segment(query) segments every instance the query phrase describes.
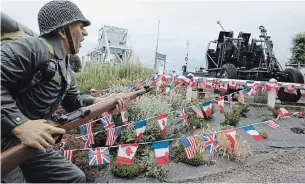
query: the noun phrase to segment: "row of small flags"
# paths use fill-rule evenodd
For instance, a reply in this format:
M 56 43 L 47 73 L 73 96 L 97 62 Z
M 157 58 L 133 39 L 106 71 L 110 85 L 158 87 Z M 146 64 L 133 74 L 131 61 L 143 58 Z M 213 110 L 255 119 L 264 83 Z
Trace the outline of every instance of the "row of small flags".
M 172 90 L 176 86 L 182 83 L 186 87 L 189 85 L 194 88 L 201 83 L 202 88 L 207 89 L 216 89 L 225 93 L 229 89 L 233 90 L 237 90 L 247 88 L 247 95 L 253 96 L 257 93 L 260 86 L 262 87 L 262 91 L 269 91 L 274 89 L 277 93 L 284 83 L 280 82 L 273 83 L 262 81 L 246 81 L 246 86 L 240 85 L 233 79 L 228 80 L 214 79 L 211 81 L 205 78 L 200 77 L 195 79 L 194 74 L 189 74 L 186 76 L 179 76 L 175 75 L 171 77 L 172 76 L 166 75 L 159 75 L 155 74 L 150 79 L 150 83 L 155 82 L 158 87 L 162 89 L 166 85 L 170 85 Z M 297 90 L 296 85 L 301 87 L 300 91 L 303 98 L 305 98 L 305 84 L 293 84 L 289 83 L 287 87 L 285 87 L 284 92 L 291 94 L 296 94 Z
M 89 165 L 94 165 L 107 164 L 111 162 L 111 157 L 109 153 L 109 147 L 101 147 L 97 148 L 87 148 L 89 156 Z M 123 144 L 119 145 L 119 149 L 118 154 L 116 159 L 116 163 L 130 165 L 134 158 L 139 143 L 135 143 L 131 144 Z M 169 161 L 169 140 L 165 140 L 161 141 L 153 142 L 152 146 L 155 152 L 156 159 L 156 163 L 159 165 L 167 164 Z M 191 159 L 195 157 L 197 153 L 198 146 L 195 138 L 196 136 L 187 137 L 176 139 L 180 144 L 183 148 L 186 155 L 187 159 Z M 276 121 L 280 118 L 286 118 L 292 116 L 300 117 L 304 117 L 304 113 L 300 112 L 291 113 L 282 107 L 277 110 L 278 118 L 273 120 L 269 120 L 261 123 L 273 129 L 279 129 L 280 125 Z M 206 149 L 211 153 L 215 153 L 219 151 L 220 147 L 219 141 L 217 137 L 217 132 L 212 133 L 203 135 L 202 140 L 204 143 Z M 250 125 L 240 127 L 252 137 L 256 141 L 262 141 L 263 139 L 262 135 L 251 125 Z M 231 149 L 234 149 L 236 144 L 236 129 L 228 129 L 223 131 L 226 135 L 231 144 Z M 73 161 L 73 154 L 75 150 L 64 150 L 64 156 L 69 160 Z M 141 128 L 146 126 L 146 121 L 142 119 L 142 121 L 135 125 Z M 118 133 L 114 133 L 115 137 L 110 140 L 107 137 L 107 141 L 111 141 L 107 144 L 113 144 L 116 138 Z M 143 134 L 145 130 L 141 130 L 142 134 L 137 132 L 137 140 L 139 140 Z M 160 117 L 159 120 L 164 118 L 165 117 Z M 140 143 L 143 144 L 149 144 L 147 143 Z

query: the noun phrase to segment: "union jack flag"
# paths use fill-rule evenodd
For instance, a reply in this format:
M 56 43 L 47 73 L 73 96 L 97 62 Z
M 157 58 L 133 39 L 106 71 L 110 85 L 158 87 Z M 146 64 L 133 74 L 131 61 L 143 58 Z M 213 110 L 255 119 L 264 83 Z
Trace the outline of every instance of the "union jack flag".
M 115 127 L 117 128 L 112 128 L 108 131 L 106 143 L 107 146 L 112 146 L 115 142 L 117 138 L 121 133 L 121 127 Z
M 108 130 L 113 127 L 115 127 L 115 124 L 112 118 L 112 115 L 110 114 L 107 115 L 101 118 L 101 122 L 105 130 L 106 134 L 108 134 Z
M 179 142 L 184 149 L 184 151 L 188 159 L 191 159 L 195 157 L 197 152 L 197 148 L 196 139 L 195 141 L 194 137 L 185 137 L 187 138 L 183 138 L 179 139 Z
M 186 113 L 185 114 L 184 109 L 180 109 L 182 110 L 177 110 L 177 114 L 180 119 L 182 119 L 187 126 L 189 125 Z
M 102 148 L 95 148 L 89 149 L 89 165 L 92 166 L 94 165 L 95 166 L 103 164 L 106 164 L 111 162 L 111 157 L 109 153 L 109 149 L 105 147 L 100 147 Z
M 85 142 L 85 146 L 86 148 L 90 147 L 90 145 L 95 143 L 93 134 L 92 129 L 92 125 L 93 123 L 91 122 L 84 125 L 81 125 L 80 128 L 80 132 L 83 136 L 82 137 L 82 139 L 87 142 Z
M 239 90 L 239 95 L 238 100 L 240 103 L 244 103 L 245 101 L 243 91 L 242 89 L 240 92 Z
M 218 142 L 216 133 L 213 133 L 209 134 L 203 137 L 203 141 L 204 141 L 207 148 L 210 152 L 210 153 L 215 152 L 217 152 L 219 148 L 219 142 Z

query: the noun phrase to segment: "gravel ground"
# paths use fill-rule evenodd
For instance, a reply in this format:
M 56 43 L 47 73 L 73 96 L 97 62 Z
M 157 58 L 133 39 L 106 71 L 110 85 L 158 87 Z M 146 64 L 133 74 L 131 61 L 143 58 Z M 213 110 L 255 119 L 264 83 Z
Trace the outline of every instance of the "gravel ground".
M 209 183 L 218 182 L 222 182 L 229 183 L 236 182 L 234 183 L 245 182 L 255 182 L 264 183 L 268 182 L 277 183 L 289 183 L 293 182 L 300 183 L 305 183 L 305 148 L 299 148 L 297 149 L 280 150 L 282 151 L 274 157 L 269 159 L 250 164 L 241 165 L 231 169 L 217 173 L 212 174 L 188 182 L 211 182 Z

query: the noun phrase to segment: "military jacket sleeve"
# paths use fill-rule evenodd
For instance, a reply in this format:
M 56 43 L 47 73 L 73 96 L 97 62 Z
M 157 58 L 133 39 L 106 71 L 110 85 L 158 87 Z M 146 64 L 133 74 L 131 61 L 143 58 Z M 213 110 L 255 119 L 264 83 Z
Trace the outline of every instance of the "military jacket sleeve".
M 84 94 L 81 94 L 79 89 L 76 83 L 75 78 L 73 73 L 70 68 L 68 71 L 71 77 L 71 81 L 70 88 L 68 89 L 66 94 L 63 100 L 62 105 L 66 111 L 71 112 L 77 110 L 78 108 L 86 106 L 91 105 L 93 104 L 96 97 Z
M 36 39 L 30 38 L 24 38 L 16 41 L 4 44 L 1 47 L 1 136 L 10 133 L 13 128 L 27 121 L 28 119 L 20 110 L 17 106 L 15 101 L 12 95 L 21 87 L 25 84 L 32 79 L 33 73 L 37 71 L 40 65 L 39 61 L 44 61 L 49 55 L 48 49 L 44 49 L 45 47 L 42 42 Z

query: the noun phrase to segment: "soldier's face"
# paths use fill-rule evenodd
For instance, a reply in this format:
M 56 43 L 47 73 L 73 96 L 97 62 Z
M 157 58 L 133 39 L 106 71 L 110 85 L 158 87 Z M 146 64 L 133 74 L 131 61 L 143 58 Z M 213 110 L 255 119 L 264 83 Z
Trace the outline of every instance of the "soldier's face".
M 76 52 L 75 54 L 79 53 L 79 50 L 82 46 L 81 42 L 85 39 L 83 38 L 88 35 L 88 34 L 85 28 L 82 23 L 74 23 L 76 24 L 71 25 L 70 30 L 72 35 L 73 43 L 74 41 L 75 52 Z

